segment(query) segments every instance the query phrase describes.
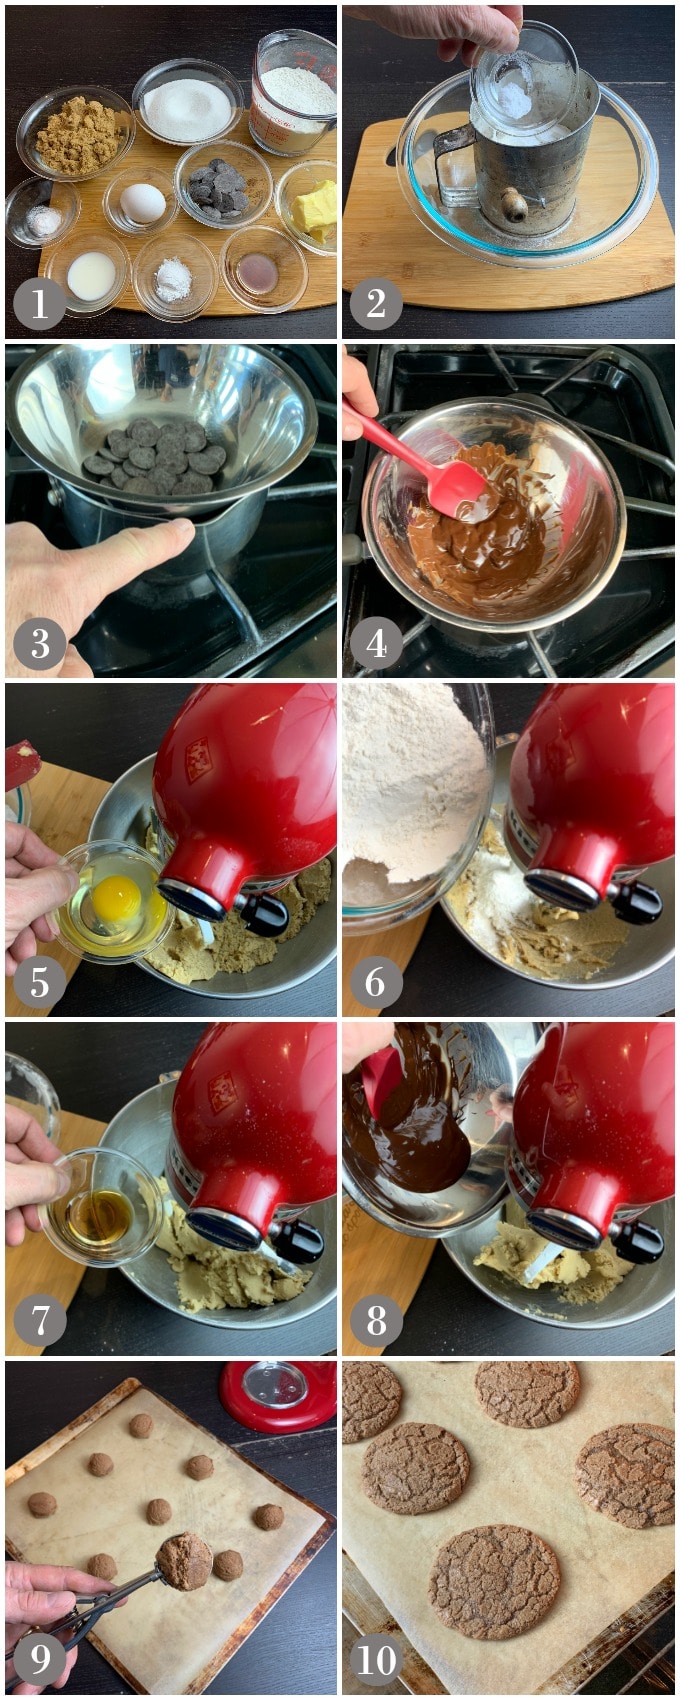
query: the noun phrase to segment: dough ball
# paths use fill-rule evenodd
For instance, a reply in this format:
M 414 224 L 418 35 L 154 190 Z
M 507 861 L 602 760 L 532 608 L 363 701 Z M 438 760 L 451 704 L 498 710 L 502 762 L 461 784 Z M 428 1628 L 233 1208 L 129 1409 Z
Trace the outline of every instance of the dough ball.
M 88 1573 L 100 1579 L 111 1581 L 115 1578 L 118 1572 L 118 1568 L 112 1556 L 105 1553 L 98 1553 L 88 1560 L 87 1569 Z
M 105 1477 L 113 1471 L 114 1467 L 114 1463 L 110 1456 L 101 1452 L 94 1452 L 89 1459 L 88 1468 L 91 1474 L 96 1477 Z
M 241 1554 L 234 1550 L 226 1550 L 215 1555 L 213 1567 L 214 1575 L 225 1581 L 230 1581 L 236 1579 L 242 1575 L 244 1566 Z
M 165 1541 L 156 1554 L 156 1562 L 169 1585 L 181 1591 L 192 1591 L 204 1585 L 211 1573 L 213 1560 L 211 1550 L 196 1534 L 185 1532 Z
M 153 1428 L 153 1419 L 146 1413 L 140 1413 L 131 1419 L 129 1426 L 129 1431 L 132 1436 L 136 1438 L 148 1438 Z
M 284 1509 L 279 1505 L 267 1503 L 258 1507 L 253 1514 L 253 1520 L 257 1527 L 264 1530 L 270 1530 L 278 1528 L 284 1523 Z
M 146 1516 L 147 1522 L 151 1525 L 161 1525 L 167 1523 L 172 1518 L 172 1508 L 169 1502 L 163 1498 L 154 1498 L 147 1504 Z
M 189 1459 L 186 1466 L 186 1472 L 193 1480 L 203 1480 L 213 1475 L 214 1471 L 214 1465 L 212 1460 L 209 1456 L 198 1454 Z
M 54 1515 L 57 1509 L 57 1501 L 51 1494 L 44 1492 L 35 1492 L 28 1498 L 28 1509 L 35 1518 L 45 1518 Z

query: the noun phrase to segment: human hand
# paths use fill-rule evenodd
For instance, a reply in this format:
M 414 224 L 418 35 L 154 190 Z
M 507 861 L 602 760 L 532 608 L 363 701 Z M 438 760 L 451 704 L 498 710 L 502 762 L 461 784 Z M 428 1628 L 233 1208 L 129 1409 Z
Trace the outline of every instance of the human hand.
M 361 361 L 347 354 L 343 347 L 342 354 L 342 393 L 358 411 L 370 417 L 376 417 L 380 410 L 366 370 Z M 361 428 L 357 421 L 343 407 L 342 414 L 342 440 L 358 440 L 361 436 Z
M 375 22 L 394 33 L 410 39 L 432 39 L 438 42 L 438 55 L 445 63 L 453 60 L 462 48 L 462 63 L 469 68 L 479 47 L 492 49 L 498 52 L 511 52 L 517 48 L 523 13 L 522 5 L 418 5 L 398 4 L 360 7 L 349 6 L 344 9 L 365 21 Z
M 371 1020 L 345 1021 L 342 1026 L 342 1073 L 348 1073 L 360 1062 L 377 1051 L 389 1045 L 394 1037 L 395 1023 L 391 1020 L 383 1018 Z
M 7 1103 L 5 1107 L 5 1239 L 8 1246 L 16 1247 L 23 1242 L 27 1227 L 30 1232 L 42 1231 L 36 1206 L 65 1194 L 69 1190 L 70 1178 L 66 1169 L 55 1169 L 55 1162 L 61 1154 L 46 1136 L 36 1119 L 18 1106 Z
M 195 528 L 189 518 L 181 518 L 147 528 L 127 528 L 112 538 L 87 548 L 60 551 L 48 542 L 36 526 L 21 522 L 6 527 L 6 677 L 36 678 L 35 671 L 20 664 L 14 652 L 12 638 L 24 620 L 48 618 L 58 622 L 69 640 L 77 634 L 87 617 L 105 598 L 147 571 L 180 554 L 193 539 Z M 92 671 L 70 640 L 61 664 L 40 670 L 39 678 L 81 679 L 92 677 Z
M 78 875 L 74 870 L 60 863 L 57 853 L 43 844 L 39 837 L 29 829 L 16 823 L 5 822 L 5 975 L 13 976 L 19 963 L 37 953 L 38 942 L 47 943 L 57 936 L 58 928 L 50 913 L 67 901 L 77 887 Z
M 115 1585 L 74 1569 L 56 1566 L 23 1564 L 11 1562 L 6 1564 L 5 1588 L 6 1654 L 10 1654 L 22 1636 L 36 1626 L 47 1629 L 74 1609 L 76 1598 L 111 1592 Z M 67 1653 L 65 1670 L 61 1677 L 51 1682 L 50 1687 L 61 1690 L 65 1687 L 78 1655 L 77 1646 Z M 41 1687 L 20 1682 L 14 1691 L 17 1695 L 35 1695 L 44 1692 Z M 6 1667 L 6 1679 L 15 1676 L 14 1667 L 12 1661 Z

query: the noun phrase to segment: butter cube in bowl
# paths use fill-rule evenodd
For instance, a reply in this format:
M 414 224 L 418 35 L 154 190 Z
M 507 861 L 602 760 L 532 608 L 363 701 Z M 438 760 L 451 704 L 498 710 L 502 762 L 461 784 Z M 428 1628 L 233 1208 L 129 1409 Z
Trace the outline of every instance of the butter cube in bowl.
M 275 204 L 278 215 L 291 236 L 310 252 L 323 256 L 335 256 L 337 249 L 337 169 L 334 161 L 315 159 L 306 159 L 292 167 L 279 181 L 276 191 Z

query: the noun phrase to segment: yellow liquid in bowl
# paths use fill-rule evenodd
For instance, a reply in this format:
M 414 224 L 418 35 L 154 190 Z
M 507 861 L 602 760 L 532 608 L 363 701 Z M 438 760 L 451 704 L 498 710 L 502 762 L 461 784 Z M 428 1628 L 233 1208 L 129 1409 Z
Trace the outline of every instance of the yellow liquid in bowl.
M 156 870 L 142 859 L 125 857 L 112 853 L 98 858 L 82 870 L 79 887 L 67 905 L 58 911 L 59 925 L 64 938 L 76 948 L 104 960 L 144 954 L 157 940 L 166 925 L 168 906 L 156 887 Z

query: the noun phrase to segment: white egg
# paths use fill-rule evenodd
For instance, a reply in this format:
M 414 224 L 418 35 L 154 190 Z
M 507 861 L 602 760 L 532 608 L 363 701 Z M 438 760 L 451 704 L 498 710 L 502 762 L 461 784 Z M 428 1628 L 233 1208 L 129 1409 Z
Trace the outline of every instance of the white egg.
M 120 201 L 122 209 L 127 218 L 136 223 L 147 224 L 155 222 L 163 215 L 166 207 L 166 199 L 157 187 L 143 183 L 126 186 L 121 194 Z

